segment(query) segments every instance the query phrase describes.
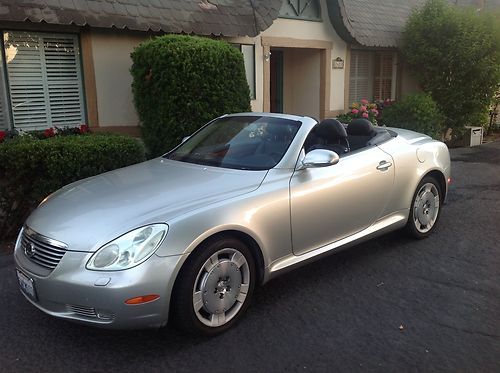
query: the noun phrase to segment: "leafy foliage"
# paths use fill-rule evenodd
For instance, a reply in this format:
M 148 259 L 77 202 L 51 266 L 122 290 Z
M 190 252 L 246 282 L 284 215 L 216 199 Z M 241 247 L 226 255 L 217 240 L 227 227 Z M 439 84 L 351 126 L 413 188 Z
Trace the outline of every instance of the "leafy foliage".
M 78 136 L 58 136 L 42 140 L 36 139 L 31 136 L 20 136 L 0 144 L 0 229 L 4 238 L 15 234 L 29 214 L 43 198 L 61 187 L 74 181 L 145 160 L 144 147 L 139 141 L 133 138 L 119 135 L 87 134 Z
M 445 116 L 445 128 L 462 129 L 464 125 L 471 124 L 479 125 L 484 123 L 488 108 L 500 78 L 500 26 L 494 15 L 450 5 L 443 0 L 428 0 L 424 6 L 413 13 L 405 27 L 402 46 L 403 54 L 424 91 L 429 93 Z
M 226 113 L 250 111 L 249 90 L 245 75 L 243 57 L 238 50 L 225 42 L 205 38 L 181 35 L 166 35 L 149 40 L 139 45 L 132 54 L 133 64 L 131 70 L 133 78 L 132 86 L 135 104 L 141 123 L 142 135 L 150 156 L 156 156 L 164 153 L 179 143 L 183 137 L 189 135 L 211 119 Z
M 444 116 L 440 111 L 435 101 L 427 94 L 419 93 L 405 96 L 401 101 L 395 102 L 385 108 L 383 117 L 380 122 L 386 126 L 402 128 L 424 133 L 436 139 L 441 139 L 441 135 L 444 121 Z

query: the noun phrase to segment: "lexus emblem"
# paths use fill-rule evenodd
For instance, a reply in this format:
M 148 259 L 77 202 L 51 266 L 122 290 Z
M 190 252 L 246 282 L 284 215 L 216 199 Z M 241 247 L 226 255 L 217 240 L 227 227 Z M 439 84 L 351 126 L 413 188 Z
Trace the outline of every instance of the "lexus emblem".
M 24 251 L 27 256 L 31 258 L 35 255 L 36 251 L 35 245 L 32 243 L 28 242 L 28 244 L 27 242 L 24 248 Z

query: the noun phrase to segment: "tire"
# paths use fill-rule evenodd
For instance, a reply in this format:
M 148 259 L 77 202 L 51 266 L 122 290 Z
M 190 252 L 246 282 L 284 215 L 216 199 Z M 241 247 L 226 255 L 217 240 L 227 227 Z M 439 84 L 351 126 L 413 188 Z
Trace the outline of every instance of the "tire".
M 251 252 L 245 244 L 238 240 L 230 237 L 223 237 L 206 242 L 190 255 L 180 272 L 175 284 L 171 306 L 173 323 L 176 327 L 193 334 L 200 334 L 208 336 L 219 334 L 227 330 L 237 322 L 248 308 L 253 292 L 256 280 L 255 262 Z
M 414 238 L 421 239 L 428 237 L 434 230 L 439 217 L 443 198 L 440 186 L 436 179 L 429 176 L 425 176 L 418 185 L 414 194 L 410 208 L 409 218 L 405 228 L 408 234 Z

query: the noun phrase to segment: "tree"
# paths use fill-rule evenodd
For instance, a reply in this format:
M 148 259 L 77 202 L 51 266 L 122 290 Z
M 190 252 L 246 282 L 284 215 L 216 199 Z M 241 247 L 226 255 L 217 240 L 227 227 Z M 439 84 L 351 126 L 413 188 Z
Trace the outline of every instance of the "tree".
M 489 106 L 500 80 L 500 28 L 494 15 L 450 5 L 442 0 L 428 0 L 424 6 L 414 11 L 407 23 L 404 30 L 401 50 L 403 55 L 424 91 L 430 94 L 445 117 L 445 128 L 453 128 L 456 134 L 467 124 L 481 125 L 485 124 Z

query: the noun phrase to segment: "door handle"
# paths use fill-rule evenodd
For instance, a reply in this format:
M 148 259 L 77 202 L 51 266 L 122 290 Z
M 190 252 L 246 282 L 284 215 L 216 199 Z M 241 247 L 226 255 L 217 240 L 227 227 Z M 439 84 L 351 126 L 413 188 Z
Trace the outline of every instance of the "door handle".
M 377 170 L 379 170 L 384 171 L 388 169 L 388 168 L 392 166 L 392 163 L 384 160 L 385 161 L 381 161 L 377 167 L 376 166 Z

